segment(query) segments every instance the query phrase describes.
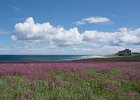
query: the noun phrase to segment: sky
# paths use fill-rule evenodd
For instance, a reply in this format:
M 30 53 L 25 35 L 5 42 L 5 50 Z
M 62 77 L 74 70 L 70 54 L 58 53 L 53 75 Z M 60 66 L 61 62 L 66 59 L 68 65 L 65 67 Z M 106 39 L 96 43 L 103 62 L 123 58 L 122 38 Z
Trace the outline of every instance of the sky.
M 90 55 L 90 54 L 103 55 L 111 54 L 115 53 L 120 50 L 122 50 L 126 48 L 130 49 L 134 52 L 140 52 L 140 11 L 139 13 L 140 5 L 140 0 L 0 0 L 0 54 L 35 54 L 54 55 L 58 54 L 59 55 L 65 55 L 63 54 L 72 55 L 81 55 L 85 54 Z

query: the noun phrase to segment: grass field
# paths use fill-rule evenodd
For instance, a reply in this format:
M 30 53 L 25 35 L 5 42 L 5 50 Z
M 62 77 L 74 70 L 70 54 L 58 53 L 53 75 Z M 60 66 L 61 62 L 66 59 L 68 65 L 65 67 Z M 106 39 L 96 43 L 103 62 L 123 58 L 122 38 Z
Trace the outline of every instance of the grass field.
M 101 62 L 87 63 L 75 62 L 55 62 L 53 63 L 1 63 L 0 66 L 0 100 L 140 100 L 140 62 Z

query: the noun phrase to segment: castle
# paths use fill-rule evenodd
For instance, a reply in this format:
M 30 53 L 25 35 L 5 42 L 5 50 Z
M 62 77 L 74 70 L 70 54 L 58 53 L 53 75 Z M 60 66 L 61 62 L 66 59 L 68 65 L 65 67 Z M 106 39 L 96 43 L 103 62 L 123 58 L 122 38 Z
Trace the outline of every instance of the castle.
M 132 54 L 131 52 L 132 51 L 128 49 L 124 49 L 126 50 L 118 51 L 117 55 L 120 56 L 128 56 Z

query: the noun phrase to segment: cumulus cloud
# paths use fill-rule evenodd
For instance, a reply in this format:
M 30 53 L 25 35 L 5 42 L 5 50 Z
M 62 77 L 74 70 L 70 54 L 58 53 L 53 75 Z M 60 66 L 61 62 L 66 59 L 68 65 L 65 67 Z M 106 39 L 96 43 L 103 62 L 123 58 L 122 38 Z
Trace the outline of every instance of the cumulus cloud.
M 23 23 L 17 23 L 15 26 L 15 34 L 12 35 L 12 39 L 14 40 L 31 41 L 44 41 L 50 45 L 64 46 L 77 45 L 77 44 L 90 43 L 102 45 L 116 46 L 129 45 L 139 45 L 140 43 L 140 28 L 136 29 L 130 30 L 124 27 L 119 29 L 115 32 L 103 32 L 95 30 L 87 30 L 82 33 L 80 33 L 76 27 L 71 29 L 67 30 L 62 27 L 57 27 L 53 26 L 48 22 L 40 24 L 41 23 L 35 23 L 33 18 L 32 17 L 28 17 Z
M 107 32 L 91 31 L 85 31 L 83 34 L 83 40 L 86 41 L 91 41 L 103 43 L 109 45 L 115 46 L 124 45 L 129 45 L 127 44 L 131 45 L 130 44 L 132 45 L 140 43 L 140 27 L 139 29 L 129 30 L 128 29 L 124 27 L 125 28 L 121 28 L 116 32 Z
M 79 32 L 77 28 L 72 28 L 68 30 L 67 30 L 62 27 L 55 27 L 53 26 L 48 22 L 40 24 L 39 23 L 35 23 L 32 17 L 30 17 L 26 19 L 24 23 L 17 23 L 15 26 L 15 33 L 16 34 L 12 35 L 12 39 L 15 40 L 43 40 L 47 41 L 51 43 L 56 43 L 58 45 L 71 45 L 78 44 L 82 42 L 82 37 Z

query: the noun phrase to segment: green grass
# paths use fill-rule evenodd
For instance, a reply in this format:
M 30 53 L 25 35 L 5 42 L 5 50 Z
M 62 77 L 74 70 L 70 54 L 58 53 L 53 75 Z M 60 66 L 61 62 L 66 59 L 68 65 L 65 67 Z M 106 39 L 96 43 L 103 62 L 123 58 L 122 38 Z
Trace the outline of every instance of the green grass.
M 53 79 L 61 81 L 59 84 L 51 83 L 46 79 L 40 78 L 34 79 L 19 75 L 11 76 L 2 76 L 0 79 L 0 100 L 19 100 L 19 98 L 23 98 L 26 97 L 30 99 L 28 100 L 101 100 L 105 99 L 110 100 L 132 100 L 134 97 L 134 100 L 138 100 L 138 97 L 140 97 L 139 90 L 140 83 L 139 81 L 135 81 L 125 80 L 122 84 L 117 78 L 120 74 L 121 73 L 121 69 L 112 69 L 112 71 L 98 70 L 94 68 L 85 68 L 80 70 L 81 72 L 86 73 L 87 77 L 80 77 L 80 74 L 79 74 L 75 71 L 74 70 L 69 73 L 70 77 L 66 77 L 64 72 L 62 71 L 49 72 L 50 81 L 52 79 Z M 111 76 L 114 77 L 114 80 L 108 78 Z
M 119 56 L 121 57 L 117 56 L 119 57 L 106 58 L 96 58 L 95 61 L 100 62 L 121 62 L 119 61 L 124 62 L 122 61 L 129 62 L 139 62 L 140 60 L 140 56 Z

